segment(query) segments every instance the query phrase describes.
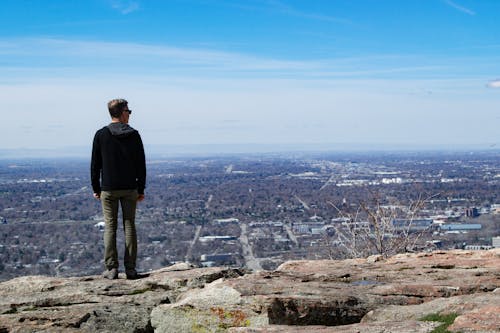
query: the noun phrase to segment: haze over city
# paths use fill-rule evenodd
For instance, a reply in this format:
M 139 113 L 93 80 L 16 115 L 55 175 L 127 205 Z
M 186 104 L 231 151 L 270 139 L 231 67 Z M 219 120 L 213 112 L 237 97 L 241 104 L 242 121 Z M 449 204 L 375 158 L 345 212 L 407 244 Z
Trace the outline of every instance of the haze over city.
M 116 96 L 128 99 L 132 110 L 131 125 L 141 131 L 146 148 L 156 145 L 246 145 L 343 147 L 360 145 L 364 147 L 426 147 L 498 149 L 500 122 L 498 109 L 500 94 L 500 36 L 496 33 L 500 9 L 500 2 L 483 0 L 325 1 L 218 1 L 204 0 L 142 1 L 94 0 L 82 2 L 64 1 L 36 2 L 6 0 L 0 12 L 0 107 L 2 113 L 0 149 L 58 149 L 75 147 L 88 148 L 95 130 L 110 122 L 105 103 Z

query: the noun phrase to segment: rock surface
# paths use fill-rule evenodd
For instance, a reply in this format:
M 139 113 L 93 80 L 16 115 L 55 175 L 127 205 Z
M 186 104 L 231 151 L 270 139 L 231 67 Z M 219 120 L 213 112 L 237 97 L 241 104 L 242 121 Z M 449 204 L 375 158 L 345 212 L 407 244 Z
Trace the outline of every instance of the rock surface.
M 0 283 L 0 332 L 249 332 L 430 332 L 441 323 L 422 321 L 423 317 L 432 314 L 457 314 L 456 319 L 448 329 L 453 332 L 500 332 L 500 249 L 485 251 L 444 251 L 429 253 L 397 255 L 387 259 L 375 258 L 343 260 L 293 261 L 283 264 L 275 271 L 250 272 L 231 268 L 195 268 L 183 263 L 152 272 L 137 280 L 127 280 L 121 275 L 119 280 L 105 280 L 98 276 L 70 278 L 27 276 Z
M 363 324 L 356 324 L 340 326 L 292 326 L 276 325 L 259 328 L 245 328 L 239 327 L 231 328 L 227 331 L 230 333 L 308 333 L 314 332 L 315 333 L 428 333 L 435 329 L 440 324 L 432 322 L 410 321 L 406 321 L 404 322 L 390 322 Z

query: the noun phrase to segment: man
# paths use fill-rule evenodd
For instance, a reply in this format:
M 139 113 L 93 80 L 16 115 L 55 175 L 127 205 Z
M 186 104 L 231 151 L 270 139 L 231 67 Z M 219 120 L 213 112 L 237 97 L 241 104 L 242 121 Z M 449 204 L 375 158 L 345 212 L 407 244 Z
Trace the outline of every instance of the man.
M 95 198 L 101 201 L 105 224 L 104 240 L 105 250 L 104 258 L 106 270 L 102 275 L 107 279 L 118 279 L 118 254 L 116 246 L 116 234 L 118 222 L 118 215 L 119 205 L 121 205 L 125 237 L 125 243 L 124 266 L 127 279 L 137 279 L 138 275 L 136 270 L 137 240 L 135 225 L 136 202 L 144 200 L 144 194 L 146 174 L 145 157 L 142 140 L 138 132 L 128 125 L 130 115 L 132 111 L 128 107 L 128 102 L 123 99 L 113 99 L 108 104 L 108 109 L 112 120 L 110 124 L 97 131 L 94 137 L 93 144 L 91 166 L 91 181 Z

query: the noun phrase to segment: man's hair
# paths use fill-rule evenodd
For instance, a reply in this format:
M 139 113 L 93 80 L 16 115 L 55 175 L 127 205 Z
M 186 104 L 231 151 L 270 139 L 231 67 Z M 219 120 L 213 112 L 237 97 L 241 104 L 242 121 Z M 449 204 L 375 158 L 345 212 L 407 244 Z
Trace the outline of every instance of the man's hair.
M 129 102 L 124 99 L 114 99 L 108 102 L 108 109 L 111 116 L 111 117 L 115 118 L 119 118 L 123 111 L 127 107 L 128 103 Z

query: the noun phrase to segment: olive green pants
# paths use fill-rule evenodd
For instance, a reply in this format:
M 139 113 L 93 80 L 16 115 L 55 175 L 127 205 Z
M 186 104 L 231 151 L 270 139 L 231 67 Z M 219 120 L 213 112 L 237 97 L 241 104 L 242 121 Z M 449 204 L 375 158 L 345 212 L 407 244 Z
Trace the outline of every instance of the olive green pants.
M 105 248 L 104 257 L 105 265 L 108 270 L 119 266 L 116 242 L 116 236 L 118 224 L 118 215 L 119 205 L 121 205 L 125 237 L 125 244 L 124 265 L 126 270 L 130 270 L 135 269 L 136 265 L 137 251 L 137 238 L 135 224 L 135 216 L 138 194 L 137 190 L 115 190 L 111 191 L 101 191 L 101 201 L 105 224 L 104 239 L 104 244 Z

